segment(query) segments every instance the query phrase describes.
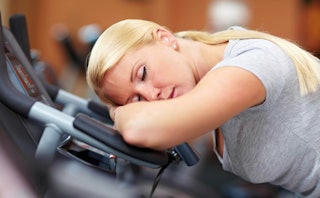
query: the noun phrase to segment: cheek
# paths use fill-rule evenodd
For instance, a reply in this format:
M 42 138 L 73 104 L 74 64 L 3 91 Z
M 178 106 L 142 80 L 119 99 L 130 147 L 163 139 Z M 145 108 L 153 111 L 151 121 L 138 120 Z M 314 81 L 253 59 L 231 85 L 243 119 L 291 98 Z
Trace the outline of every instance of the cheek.
M 190 65 L 182 56 L 175 52 L 168 52 L 167 50 L 166 54 L 162 54 L 162 56 L 160 57 L 166 57 L 164 58 L 160 58 L 154 59 L 152 61 L 153 65 L 156 70 L 154 70 L 153 77 L 154 82 L 161 83 L 162 86 L 171 86 L 175 87 L 183 94 L 191 90 L 195 85 L 196 84 L 194 75 Z
M 192 90 L 195 86 L 196 85 L 195 81 L 193 77 L 194 76 L 189 73 L 191 72 L 180 72 L 179 70 L 178 74 L 172 75 L 170 80 L 170 84 L 169 82 L 168 85 L 175 88 L 177 92 L 178 97 L 179 96 L 183 95 L 188 92 Z
M 195 87 L 195 82 L 194 84 L 192 80 L 192 82 L 188 81 L 190 82 L 186 82 L 183 87 L 183 92 L 186 93 L 190 91 Z

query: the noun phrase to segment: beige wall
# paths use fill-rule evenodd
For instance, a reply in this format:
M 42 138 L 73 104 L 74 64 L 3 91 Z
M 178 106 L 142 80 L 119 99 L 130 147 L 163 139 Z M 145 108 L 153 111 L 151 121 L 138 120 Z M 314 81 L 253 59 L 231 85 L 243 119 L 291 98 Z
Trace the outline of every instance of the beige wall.
M 281 36 L 294 40 L 298 40 L 299 32 L 298 22 L 300 15 L 300 0 L 247 0 L 247 2 L 252 14 L 250 24 L 252 28 L 263 30 Z
M 95 23 L 99 24 L 104 28 L 119 20 L 127 18 L 141 18 L 151 20 L 167 26 L 174 31 L 186 29 L 205 29 L 207 25 L 207 6 L 210 0 L 123 0 L 52 0 L 4 0 L 7 4 L 8 10 L 6 16 L 13 13 L 21 13 L 26 14 L 27 18 L 31 47 L 35 48 L 40 50 L 42 58 L 53 65 L 58 74 L 66 65 L 65 59 L 59 47 L 52 37 L 51 32 L 52 26 L 58 23 L 62 23 L 66 24 L 74 38 L 76 38 L 78 29 L 85 24 Z M 250 28 L 262 30 L 293 40 L 303 45 L 301 38 L 299 37 L 300 6 L 299 0 L 246 0 L 251 13 L 251 18 L 249 24 Z M 3 21 L 8 20 L 3 16 Z
M 119 20 L 127 18 L 139 18 L 153 20 L 159 23 L 166 25 L 174 30 L 186 28 L 203 28 L 206 19 L 205 16 L 207 0 L 198 1 L 188 0 L 100 0 L 40 0 L 32 0 L 28 1 L 12 0 L 10 5 L 10 13 L 21 13 L 26 14 L 27 18 L 31 47 L 39 49 L 43 58 L 52 64 L 58 73 L 62 70 L 66 63 L 63 55 L 59 47 L 52 37 L 51 30 L 53 25 L 59 23 L 64 23 L 68 28 L 75 39 L 77 39 L 77 32 L 80 27 L 84 25 L 94 23 L 99 24 L 104 28 Z

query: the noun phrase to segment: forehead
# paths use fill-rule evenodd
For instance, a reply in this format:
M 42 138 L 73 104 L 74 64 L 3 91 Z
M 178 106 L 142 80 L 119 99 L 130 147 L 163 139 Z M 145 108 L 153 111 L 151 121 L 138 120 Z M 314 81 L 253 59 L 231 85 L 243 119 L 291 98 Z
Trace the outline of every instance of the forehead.
M 105 96 L 113 102 L 119 105 L 123 105 L 126 104 L 127 100 L 132 93 L 133 91 L 133 86 L 131 81 L 130 80 L 132 71 L 135 66 L 136 65 L 141 61 L 142 61 L 141 57 L 137 56 L 137 50 L 134 50 L 127 53 L 122 57 L 118 63 L 117 63 L 106 72 L 103 79 L 103 87 L 102 85 L 103 90 L 102 91 L 104 96 Z
M 103 80 L 103 84 L 102 89 L 103 95 L 109 99 L 113 102 L 119 105 L 121 105 L 125 104 L 126 98 L 125 94 L 129 92 L 130 76 L 130 71 L 129 67 L 121 67 L 124 65 L 120 65 L 116 64 L 116 65 L 108 70 L 105 74 Z

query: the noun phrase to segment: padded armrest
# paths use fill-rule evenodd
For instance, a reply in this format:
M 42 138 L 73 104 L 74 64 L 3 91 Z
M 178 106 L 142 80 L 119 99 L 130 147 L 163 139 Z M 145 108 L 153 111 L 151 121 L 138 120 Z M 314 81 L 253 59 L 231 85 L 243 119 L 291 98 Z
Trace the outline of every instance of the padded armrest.
M 141 148 L 135 147 L 126 143 L 125 142 L 120 134 L 114 129 L 110 126 L 103 123 L 97 120 L 93 119 L 88 116 L 82 114 L 78 114 L 75 118 L 73 125 L 75 128 L 83 132 L 101 142 L 125 155 L 128 155 L 143 161 L 161 166 L 167 165 L 169 162 L 169 154 L 164 151 L 158 151 L 150 149 L 145 148 Z

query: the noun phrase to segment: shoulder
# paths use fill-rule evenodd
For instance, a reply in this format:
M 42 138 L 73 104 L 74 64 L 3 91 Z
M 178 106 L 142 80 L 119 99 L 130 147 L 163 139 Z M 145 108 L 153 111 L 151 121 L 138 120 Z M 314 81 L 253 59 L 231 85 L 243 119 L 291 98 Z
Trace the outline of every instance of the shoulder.
M 259 71 L 263 73 L 267 70 L 272 73 L 277 71 L 281 76 L 285 73 L 288 68 L 287 66 L 291 67 L 293 63 L 290 58 L 279 46 L 272 42 L 264 39 L 245 39 L 241 40 L 230 40 L 225 50 L 224 55 L 224 59 L 212 68 L 214 69 L 225 66 L 236 66 L 241 67 L 247 69 L 251 71 Z
M 240 55 L 246 52 L 250 52 L 251 54 L 255 53 L 259 53 L 263 52 L 264 54 L 268 54 L 273 56 L 284 55 L 286 55 L 285 54 L 281 48 L 277 45 L 271 41 L 264 39 L 242 39 L 240 40 L 229 40 L 229 42 L 226 48 L 225 54 L 225 58 L 230 57 L 232 57 Z
M 267 102 L 271 98 L 276 99 L 279 95 L 282 89 L 285 85 L 288 80 L 285 79 L 291 79 L 295 74 L 295 68 L 293 63 L 291 59 L 279 46 L 272 42 L 267 40 L 261 39 L 245 39 L 241 40 L 230 40 L 228 45 L 225 51 L 224 59 L 212 68 L 212 72 L 220 68 L 232 66 L 234 67 L 241 68 L 253 74 L 261 81 L 265 88 L 267 93 L 268 98 L 266 100 Z

